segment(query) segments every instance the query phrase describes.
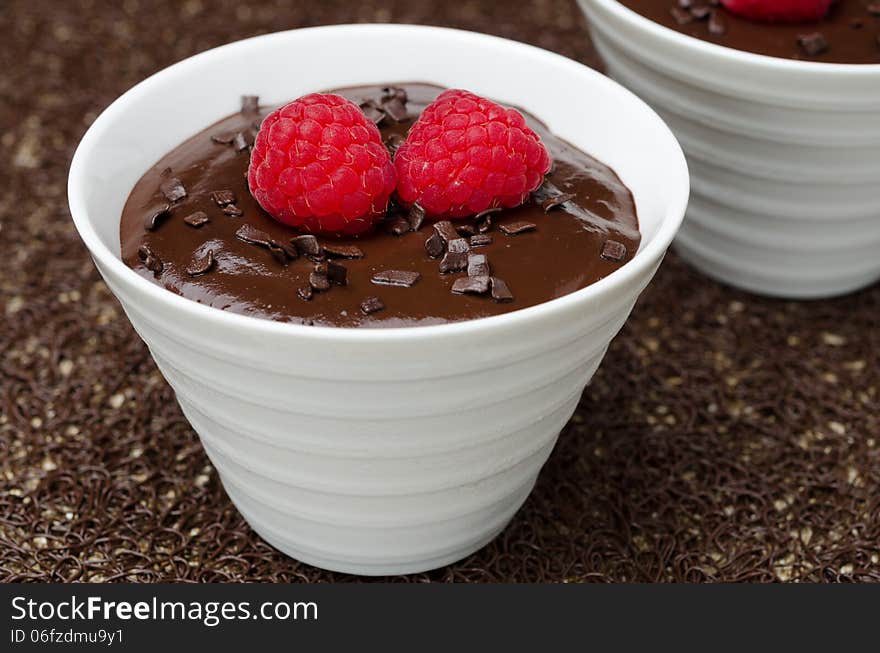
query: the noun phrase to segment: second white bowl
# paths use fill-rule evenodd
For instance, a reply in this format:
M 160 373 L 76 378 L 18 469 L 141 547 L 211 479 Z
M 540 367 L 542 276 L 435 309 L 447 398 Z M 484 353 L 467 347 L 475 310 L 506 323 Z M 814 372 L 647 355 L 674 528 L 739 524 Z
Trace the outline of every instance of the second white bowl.
M 674 245 L 683 257 L 711 277 L 757 293 L 792 298 L 820 298 L 850 292 L 880 279 L 880 74 L 880 65 L 841 65 L 778 59 L 718 46 L 671 30 L 635 13 L 615 0 L 578 0 L 589 21 L 592 37 L 612 76 L 651 104 L 673 129 L 687 155 L 691 174 L 692 196 L 686 220 Z

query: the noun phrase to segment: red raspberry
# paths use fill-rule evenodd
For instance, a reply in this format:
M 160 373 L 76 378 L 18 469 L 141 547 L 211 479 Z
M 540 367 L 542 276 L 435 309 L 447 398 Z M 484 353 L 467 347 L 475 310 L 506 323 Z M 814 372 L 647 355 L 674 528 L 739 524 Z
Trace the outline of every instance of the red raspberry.
M 397 151 L 394 162 L 398 177 L 397 193 L 402 203 L 408 206 L 417 201 L 431 217 L 465 217 L 495 207 L 511 208 L 522 204 L 531 192 L 538 188 L 551 165 L 550 155 L 537 134 L 527 126 L 522 114 L 515 110 L 505 108 L 489 100 L 463 90 L 447 90 L 425 109 Z
M 274 111 L 264 119 L 254 144 L 247 177 L 251 193 L 261 206 L 278 221 L 308 232 L 353 235 L 365 232 L 383 216 L 396 182 L 395 170 L 377 128 L 354 103 L 337 95 L 316 93 L 304 96 Z
M 760 22 L 801 22 L 818 21 L 825 16 L 834 0 L 721 0 L 723 6 L 732 13 L 747 19 Z

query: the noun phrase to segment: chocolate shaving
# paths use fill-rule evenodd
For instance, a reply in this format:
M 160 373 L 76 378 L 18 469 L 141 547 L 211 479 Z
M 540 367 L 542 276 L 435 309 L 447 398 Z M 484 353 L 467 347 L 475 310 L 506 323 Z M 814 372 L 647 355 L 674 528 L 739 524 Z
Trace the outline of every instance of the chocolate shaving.
M 240 217 L 244 215 L 244 212 L 238 207 L 234 204 L 229 204 L 224 206 L 222 210 L 225 215 L 232 217 Z
M 408 94 L 404 88 L 396 86 L 382 87 L 382 94 L 381 101 L 384 103 L 395 99 L 403 103 L 408 102 Z
M 459 235 L 469 237 L 474 235 L 477 233 L 477 229 L 475 225 L 471 224 L 463 224 L 459 225 L 456 225 L 456 230 Z
M 244 224 L 235 233 L 236 238 L 242 241 L 250 244 L 268 249 L 270 254 L 282 265 L 286 265 L 289 261 L 298 258 L 298 252 L 295 247 L 279 242 L 271 238 L 269 234 L 248 224 Z
M 456 238 L 447 242 L 447 251 L 451 253 L 467 253 L 470 249 L 470 247 L 467 239 L 463 238 Z
M 437 258 L 441 256 L 445 249 L 445 244 L 440 235 L 435 231 L 425 242 L 425 247 L 426 251 L 431 258 Z
M 491 295 L 494 300 L 499 303 L 510 302 L 514 301 L 514 297 L 505 281 L 497 277 L 491 277 L 490 280 Z
M 326 274 L 314 270 L 309 277 L 309 284 L 312 289 L 317 292 L 327 291 L 330 287 L 330 281 Z
M 243 132 L 239 131 L 234 135 L 232 143 L 234 148 L 236 152 L 241 152 L 247 150 L 249 146 L 248 140 L 246 138 Z
M 375 296 L 370 296 L 363 300 L 360 306 L 363 313 L 369 315 L 384 310 L 385 306 L 381 299 Z
M 187 193 L 181 181 L 175 177 L 168 178 L 160 184 L 160 190 L 169 202 L 175 202 L 180 200 L 187 196 Z
M 211 192 L 211 198 L 218 206 L 223 207 L 232 204 L 236 201 L 235 193 L 231 190 L 219 190 Z
M 704 20 L 708 18 L 712 12 L 711 7 L 704 5 L 700 6 L 697 6 L 690 9 L 690 12 L 694 19 L 698 21 Z
M 166 204 L 146 216 L 144 222 L 144 228 L 148 231 L 154 231 L 162 221 L 170 215 L 171 208 L 169 204 Z
M 330 243 L 326 243 L 322 246 L 324 251 L 328 257 L 348 259 L 359 259 L 364 257 L 364 252 L 356 246 L 352 245 L 345 245 Z
M 819 32 L 812 33 L 798 36 L 798 44 L 807 55 L 812 56 L 816 56 L 828 50 L 829 45 L 823 34 Z
M 675 21 L 680 25 L 684 25 L 693 22 L 694 18 L 690 12 L 682 9 L 678 7 L 673 7 L 670 11 Z
M 866 8 L 869 14 L 880 17 L 880 2 L 873 2 L 868 4 Z
M 708 24 L 708 30 L 711 34 L 718 35 L 723 35 L 726 31 L 726 24 L 718 11 L 712 11 Z
M 501 212 L 503 209 L 500 207 L 492 207 L 479 212 L 475 216 L 475 220 L 480 220 L 488 216 Z
M 614 240 L 609 239 L 604 242 L 600 256 L 607 261 L 616 262 L 622 261 L 627 256 L 627 249 L 624 244 Z
M 447 220 L 435 222 L 432 227 L 445 244 L 452 240 L 458 239 L 459 235 L 452 223 Z
M 476 234 L 470 238 L 469 243 L 472 248 L 479 247 L 487 246 L 492 244 L 493 240 L 492 236 L 487 234 Z
M 378 126 L 385 118 L 386 114 L 380 106 L 372 99 L 364 99 L 359 105 L 366 118 Z
M 235 233 L 235 237 L 244 242 L 254 245 L 268 247 L 272 240 L 268 233 L 256 228 L 249 224 L 243 224 Z
M 154 273 L 154 275 L 158 277 L 162 272 L 164 268 L 164 264 L 158 255 L 153 252 L 147 245 L 141 245 L 138 250 L 138 256 L 148 270 Z
M 297 249 L 292 245 L 285 243 L 279 242 L 274 240 L 270 242 L 276 247 L 282 250 L 288 258 L 288 259 L 293 260 L 297 259 L 299 257 L 299 253 Z
M 373 274 L 371 280 L 374 284 L 381 285 L 386 285 L 402 287 L 411 287 L 417 283 L 421 277 L 420 273 L 412 271 L 392 270 L 385 270 Z
M 208 249 L 203 259 L 199 261 L 194 261 L 191 265 L 186 268 L 186 273 L 190 276 L 200 276 L 205 274 L 213 268 L 215 264 L 214 254 L 212 249 Z
M 418 231 L 421 227 L 425 219 L 426 215 L 425 211 L 418 202 L 415 202 L 408 213 L 407 219 L 412 231 Z
M 313 297 L 313 288 L 309 285 L 299 287 L 296 294 L 305 301 L 310 301 Z
M 394 121 L 399 123 L 404 121 L 409 117 L 404 103 L 397 98 L 393 98 L 382 103 L 382 110 Z
M 157 255 L 153 254 L 147 258 L 144 262 L 145 267 L 149 270 L 154 273 L 155 276 L 159 276 L 162 272 L 164 268 L 164 265 L 161 259 Z
M 396 122 L 402 122 L 406 120 L 408 116 L 406 108 L 406 103 L 408 99 L 405 89 L 398 87 L 391 86 L 383 89 L 383 94 L 381 98 L 381 107 L 385 114 Z
M 410 221 L 402 217 L 397 217 L 389 223 L 389 232 L 396 236 L 401 236 L 411 230 L 411 225 Z
M 443 274 L 460 271 L 466 269 L 468 257 L 466 253 L 460 252 L 447 252 L 440 261 L 439 272 Z
M 476 214 L 475 221 L 478 233 L 486 233 L 491 229 L 493 221 L 492 220 L 492 215 L 498 213 L 502 210 L 500 207 L 492 207 L 494 208 L 487 209 Z
M 314 235 L 306 234 L 294 237 L 289 241 L 293 244 L 298 252 L 305 256 L 317 256 L 322 253 L 322 249 L 317 239 Z
M 512 236 L 531 231 L 536 229 L 536 224 L 524 221 L 516 221 L 514 222 L 500 225 L 499 228 L 505 235 Z
M 277 262 L 283 265 L 287 265 L 290 259 L 287 250 L 281 244 L 274 240 L 270 240 L 266 245 L 266 246 L 270 253 Z
M 207 215 L 204 211 L 197 211 L 183 218 L 184 223 L 195 228 L 199 228 L 209 222 L 209 219 Z
M 343 286 L 347 285 L 347 267 L 333 261 L 328 261 L 322 265 L 326 268 L 326 276 L 332 284 Z
M 489 276 L 490 274 L 490 267 L 487 256 L 484 254 L 471 254 L 468 256 L 467 271 L 468 276 L 476 277 Z
M 451 291 L 454 294 L 485 294 L 489 289 L 489 276 L 469 276 L 456 279 L 452 286 Z
M 241 113 L 246 114 L 257 113 L 259 110 L 259 96 L 253 95 L 241 95 Z
M 476 223 L 477 232 L 483 234 L 489 231 L 492 227 L 492 213 L 497 213 L 502 209 L 491 209 L 488 211 L 484 211 L 477 215 Z
M 227 145 L 232 143 L 235 138 L 236 134 L 235 132 L 229 132 L 225 133 L 214 134 L 210 137 L 212 141 L 218 144 L 222 144 Z
M 565 203 L 570 201 L 575 198 L 575 193 L 561 193 L 561 194 L 550 197 L 544 200 L 541 204 L 543 211 L 546 213 L 553 209 L 561 206 Z

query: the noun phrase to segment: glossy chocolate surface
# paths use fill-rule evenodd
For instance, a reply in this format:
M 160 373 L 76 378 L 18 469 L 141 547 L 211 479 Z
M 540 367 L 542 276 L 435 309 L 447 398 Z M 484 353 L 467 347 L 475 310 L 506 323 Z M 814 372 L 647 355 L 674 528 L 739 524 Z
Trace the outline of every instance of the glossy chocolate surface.
M 731 48 L 774 57 L 828 63 L 880 64 L 880 4 L 875 0 L 838 0 L 832 6 L 827 16 L 819 21 L 789 24 L 754 22 L 736 16 L 722 7 L 704 0 L 618 0 L 625 6 L 657 23 L 684 34 L 706 41 Z M 820 34 L 827 46 L 810 45 L 817 40 L 803 39 Z M 705 13 L 702 8 L 711 8 Z
M 265 214 L 248 192 L 245 177 L 249 153 L 211 139 L 249 129 L 257 116 L 237 113 L 195 135 L 162 158 L 137 182 L 124 208 L 121 223 L 122 259 L 142 276 L 194 301 L 234 312 L 281 321 L 347 327 L 390 327 L 428 325 L 486 317 L 531 306 L 571 293 L 606 276 L 631 259 L 641 241 L 632 195 L 611 169 L 554 136 L 537 120 L 527 117 L 551 151 L 556 165 L 547 180 L 562 192 L 575 194 L 571 201 L 546 213 L 537 201 L 492 215 L 491 244 L 474 248 L 472 253 L 486 255 L 493 275 L 503 279 L 515 299 L 496 302 L 490 295 L 452 294 L 453 284 L 468 272 L 439 273 L 439 260 L 428 256 L 424 242 L 435 232 L 428 220 L 417 230 L 394 236 L 385 224 L 360 239 L 318 239 L 329 245 L 354 245 L 365 253 L 362 259 L 332 259 L 347 269 L 347 285 L 313 293 L 310 300 L 303 299 L 297 291 L 307 285 L 315 264 L 303 255 L 283 266 L 268 249 L 236 239 L 236 231 L 247 223 L 283 244 L 300 234 Z M 379 125 L 384 138 L 404 135 L 421 110 L 443 90 L 426 84 L 406 84 L 408 119 L 398 123 L 387 119 Z M 161 217 L 152 231 L 145 228 L 145 220 L 169 202 L 159 188 L 170 176 L 180 179 L 188 195 L 171 205 L 170 214 Z M 419 272 L 421 278 L 411 287 L 375 284 L 371 279 L 376 273 L 388 270 Z M 334 90 L 358 103 L 363 98 L 380 99 L 382 85 Z M 243 216 L 226 215 L 211 193 L 230 189 Z M 150 270 L 138 251 L 144 245 L 161 260 L 161 272 L 153 261 Z M 622 260 L 608 260 L 608 240 L 626 247 Z M 196 228 L 183 219 L 202 212 L 209 220 Z M 507 236 L 521 222 L 534 223 L 535 229 Z M 192 276 L 206 266 L 209 249 L 214 260 L 206 272 Z M 471 218 L 453 221 L 457 227 L 475 224 Z M 376 302 L 363 303 L 376 296 L 384 308 L 372 311 Z M 259 115 L 266 115 L 271 109 L 262 107 Z

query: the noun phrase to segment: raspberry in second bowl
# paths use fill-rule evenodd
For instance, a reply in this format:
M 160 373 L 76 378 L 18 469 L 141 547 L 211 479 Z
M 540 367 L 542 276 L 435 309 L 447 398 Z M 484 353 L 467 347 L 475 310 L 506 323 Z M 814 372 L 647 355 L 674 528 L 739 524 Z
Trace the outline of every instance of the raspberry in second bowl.
M 398 177 L 398 194 L 403 204 L 408 206 L 418 202 L 429 216 L 458 218 L 473 215 L 492 208 L 511 208 L 521 205 L 541 184 L 551 165 L 550 155 L 539 137 L 527 124 L 521 113 L 469 92 L 455 89 L 443 92 L 421 115 L 396 153 L 394 163 Z
M 721 0 L 721 4 L 732 13 L 747 19 L 762 22 L 788 22 L 793 23 L 815 21 L 822 19 L 828 12 L 833 0 Z
M 248 171 L 248 183 L 251 193 L 263 209 L 280 222 L 311 233 L 357 235 L 368 230 L 383 217 L 396 182 L 395 171 L 377 128 L 354 103 L 338 95 L 313 93 L 294 100 L 268 115 L 262 123 L 255 142 Z

